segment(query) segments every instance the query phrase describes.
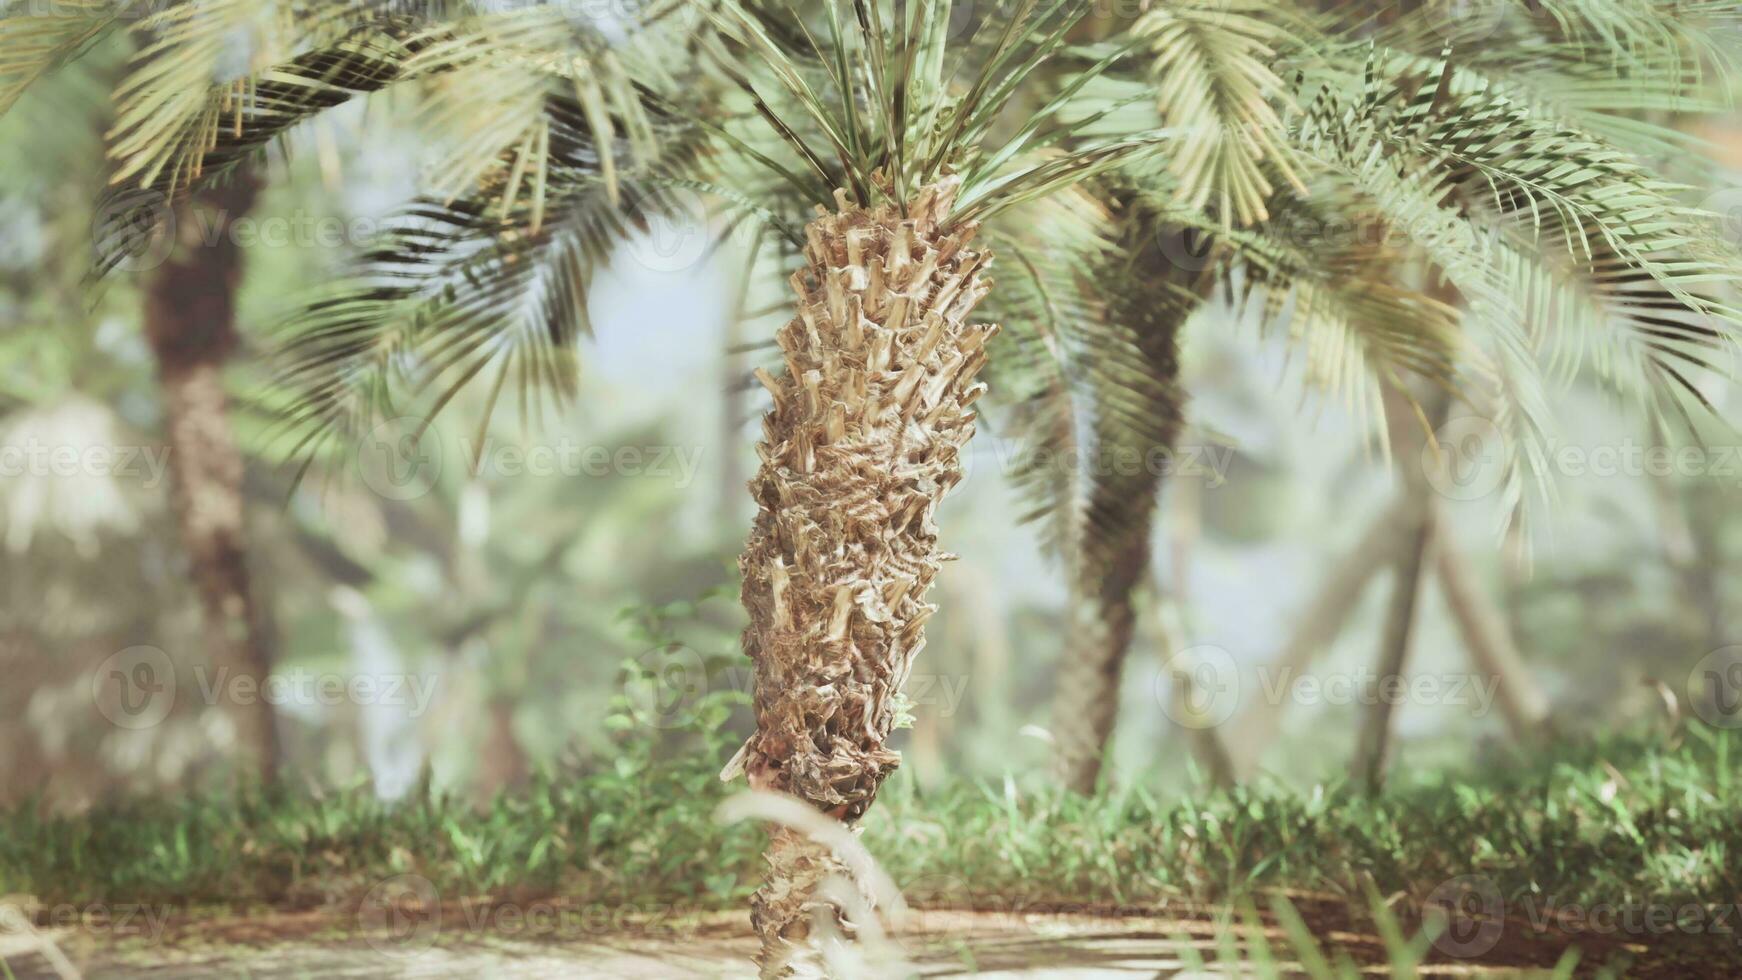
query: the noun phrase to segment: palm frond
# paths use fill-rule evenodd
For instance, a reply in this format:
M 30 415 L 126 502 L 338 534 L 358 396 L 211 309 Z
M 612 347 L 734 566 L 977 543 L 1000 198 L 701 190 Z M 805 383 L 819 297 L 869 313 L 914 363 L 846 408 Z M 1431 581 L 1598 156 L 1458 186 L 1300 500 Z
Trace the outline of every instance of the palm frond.
M 1170 149 L 1167 165 L 1177 185 L 1180 203 L 1194 209 L 1211 208 L 1227 222 L 1249 224 L 1266 218 L 1266 205 L 1279 181 L 1303 190 L 1279 104 L 1287 101 L 1288 89 L 1273 67 L 1283 50 L 1300 46 L 1293 34 L 1306 31 L 1306 20 L 1279 17 L 1278 5 L 1250 0 L 1183 0 L 1149 8 L 1129 30 L 1140 42 L 1145 61 L 1143 67 L 1164 120 L 1180 134 Z
M 1186 400 L 1178 362 L 1181 336 L 1189 319 L 1203 305 L 1212 278 L 1171 262 L 1144 221 L 1126 219 L 1123 226 L 1122 253 L 1100 279 L 1107 294 L 1105 319 L 1088 332 L 1086 380 L 1092 393 L 1094 449 L 1075 562 L 1082 568 L 1106 572 L 1135 540 L 1147 541 L 1164 469 L 1183 425 Z
M 1726 82 L 1733 76 L 1737 54 L 1742 50 L 1742 13 L 1731 3 L 1642 0 L 1572 0 L 1541 5 L 1510 1 L 1470 5 L 1447 1 L 1425 3 L 1360 42 L 1414 63 L 1391 68 L 1392 73 L 1425 73 L 1448 54 L 1454 70 L 1454 91 L 1462 93 L 1467 80 L 1530 105 L 1533 111 L 1574 128 L 1654 154 L 1675 152 L 1689 143 L 1687 135 L 1652 116 L 1722 111 L 1730 105 Z
M 1741 317 L 1715 294 L 1723 270 L 1740 267 L 1707 232 L 1709 219 L 1679 202 L 1676 187 L 1651 176 L 1626 154 L 1597 138 L 1537 117 L 1518 101 L 1484 89 L 1458 93 L 1444 60 L 1427 74 L 1388 79 L 1375 57 L 1362 93 L 1353 97 L 1325 90 L 1312 102 L 1302 128 L 1303 146 L 1335 179 L 1367 201 L 1387 227 L 1400 232 L 1405 248 L 1429 259 L 1456 287 L 1470 311 L 1467 321 L 1486 337 L 1486 357 L 1468 379 L 1475 390 L 1490 389 L 1505 405 L 1495 410 L 1513 424 L 1515 460 L 1542 460 L 1548 426 L 1546 402 L 1537 389 L 1546 366 L 1571 375 L 1589 360 L 1605 380 L 1621 383 L 1654 412 L 1685 412 L 1681 400 L 1704 401 L 1689 373 L 1723 369 L 1712 353 L 1734 341 Z
M 607 195 L 617 195 L 616 172 L 653 153 L 652 128 L 641 96 L 622 61 L 634 48 L 613 49 L 596 27 L 575 21 L 560 7 L 534 6 L 439 23 L 409 38 L 406 45 L 416 51 L 403 66 L 406 76 L 428 78 L 423 125 L 446 148 L 432 182 L 437 192 L 456 197 L 471 192 L 507 151 L 513 154 L 512 178 L 500 187 L 500 210 L 511 211 L 520 193 L 532 194 L 535 226 L 542 206 L 536 191 L 547 182 L 551 135 L 544 105 L 553 88 L 572 96 L 601 153 L 599 163 Z
M 140 214 L 174 200 L 198 180 L 214 180 L 297 124 L 333 107 L 400 82 L 423 79 L 424 125 L 449 148 L 435 181 L 436 191 L 449 199 L 471 194 L 484 178 L 496 178 L 496 207 L 506 215 L 523 195 L 530 202 L 534 228 L 542 217 L 553 136 L 543 110 L 548 95 L 560 90 L 581 106 L 584 125 L 597 131 L 606 193 L 616 195 L 616 171 L 653 152 L 651 126 L 625 60 L 638 58 L 634 45 L 610 49 L 596 28 L 553 6 L 444 18 L 435 15 L 448 5 L 431 0 L 403 4 L 385 0 L 308 12 L 301 3 L 259 5 L 252 0 L 204 0 L 167 8 L 141 25 L 151 40 L 117 91 L 118 117 L 112 134 L 117 202 L 137 204 L 106 208 L 115 219 L 99 232 L 99 273 L 148 242 L 155 229 Z M 253 42 L 248 65 L 233 64 L 239 36 Z M 494 171 L 506 152 L 513 164 L 499 176 Z M 634 61 L 638 77 L 645 77 L 646 58 Z
M 282 386 L 300 394 L 284 425 L 297 443 L 290 455 L 311 458 L 328 439 L 355 435 L 397 413 L 390 392 L 400 385 L 420 394 L 416 415 L 427 423 L 473 382 L 483 379 L 489 386 L 485 425 L 504 389 L 515 391 L 524 420 L 548 398 L 560 404 L 576 391 L 575 345 L 589 329 L 587 298 L 592 278 L 636 225 L 655 214 L 677 212 L 668 189 L 698 151 L 694 137 L 662 138 L 657 158 L 608 180 L 587 110 L 573 96 L 548 96 L 544 120 L 549 132 L 544 190 L 531 199 L 503 195 L 500 189 L 520 163 L 504 157 L 474 195 L 456 200 L 425 199 L 405 210 L 384 244 L 361 257 L 362 272 L 286 324 Z
M 7 112 L 33 83 L 84 52 L 122 24 L 134 4 L 112 0 L 66 0 L 45 12 L 30 12 L 37 6 L 26 0 L 0 4 L 0 114 Z
M 300 123 L 358 97 L 381 90 L 405 77 L 404 65 L 411 52 L 402 38 L 410 23 L 396 14 L 382 14 L 383 19 L 341 23 L 322 17 L 314 23 L 336 35 L 327 42 L 248 74 L 219 71 L 235 39 L 229 33 L 237 24 L 251 21 L 225 0 L 213 9 L 197 4 L 171 8 L 155 18 L 178 12 L 174 27 L 138 55 L 116 92 L 117 115 L 109 137 L 116 168 L 101 213 L 108 219 L 94 229 L 97 275 L 105 274 L 153 241 L 158 219 L 198 181 L 217 180 Z
M 953 173 L 963 178 L 955 219 L 982 220 L 995 210 L 1088 179 L 1163 142 L 1155 134 L 1139 133 L 1078 148 L 1070 140 L 1095 114 L 1077 111 L 1065 93 L 1040 111 L 1042 121 L 1003 135 L 997 125 L 1028 79 L 1067 52 L 1066 36 L 1091 7 L 1092 0 L 1019 0 L 1014 10 L 955 39 L 950 35 L 956 0 L 886 7 L 872 0 L 826 0 L 827 40 L 815 37 L 802 23 L 783 33 L 761 4 L 724 0 L 710 18 L 718 38 L 710 47 L 717 70 L 750 99 L 758 116 L 780 137 L 829 194 L 813 203 L 831 206 L 833 188 L 844 188 L 850 200 L 863 206 L 885 199 L 902 206 L 921 188 Z M 1085 71 L 1091 76 L 1106 70 L 1116 60 L 1108 57 Z
M 1064 198 L 1033 203 L 1013 210 L 1008 221 L 995 223 L 985 232 L 989 245 L 1000 255 L 999 285 L 982 304 L 981 313 L 1002 326 L 988 366 L 989 402 L 1005 409 L 995 420 L 995 432 L 1009 443 L 1000 465 L 1025 507 L 1021 519 L 1040 524 L 1043 548 L 1065 558 L 1078 553 L 1087 484 L 1081 467 L 1074 465 L 1091 416 L 1082 368 L 1084 335 L 1106 320 L 1106 307 L 1097 290 L 1097 275 L 1111 264 L 1113 246 L 1106 209 L 1087 195 L 1075 190 Z
M 1456 309 L 1432 296 L 1425 284 L 1411 282 L 1407 258 L 1397 255 L 1380 215 L 1337 200 L 1331 188 L 1321 187 L 1318 195 L 1305 199 L 1283 196 L 1274 201 L 1272 221 L 1246 229 L 1222 229 L 1207 217 L 1152 201 L 1149 221 L 1163 229 L 1194 230 L 1203 243 L 1194 248 L 1217 274 L 1238 320 L 1256 319 L 1262 332 L 1279 331 L 1298 361 L 1304 384 L 1340 402 L 1359 430 L 1374 434 L 1388 452 L 1383 397 L 1388 388 L 1410 396 L 1412 377 L 1443 387 L 1453 385 L 1471 357 Z

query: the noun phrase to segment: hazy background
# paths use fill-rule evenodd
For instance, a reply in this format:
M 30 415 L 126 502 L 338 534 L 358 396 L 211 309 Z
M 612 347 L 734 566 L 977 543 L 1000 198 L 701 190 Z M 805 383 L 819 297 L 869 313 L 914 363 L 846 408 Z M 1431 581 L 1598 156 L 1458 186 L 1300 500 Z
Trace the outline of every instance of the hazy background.
M 402 473 L 395 429 L 363 443 L 351 464 L 313 477 L 295 494 L 264 416 L 237 412 L 250 460 L 252 562 L 275 619 L 286 774 L 300 782 L 404 794 L 427 772 L 436 785 L 484 797 L 540 767 L 609 766 L 616 734 L 604 725 L 613 697 L 647 698 L 651 725 L 678 724 L 698 687 L 745 683 L 732 563 L 747 526 L 760 392 L 742 381 L 771 351 L 727 352 L 771 338 L 779 313 L 738 321 L 745 236 L 710 253 L 701 224 L 724 221 L 698 201 L 698 225 L 659 226 L 620 254 L 592 296 L 597 337 L 583 345 L 579 402 L 523 424 L 514 410 L 498 412 L 478 474 L 470 472 L 477 406 L 456 403 Z M 101 191 L 97 82 L 70 75 L 43 86 L 0 123 L 0 683 L 0 803 L 39 793 L 57 806 L 81 806 L 122 791 L 174 792 L 225 779 L 233 746 L 227 717 L 208 705 L 198 612 L 168 506 L 160 401 L 140 325 L 139 274 L 120 273 L 99 288 L 84 283 L 92 205 Z M 1278 679 L 1260 672 L 1285 647 L 1306 602 L 1398 490 L 1381 456 L 1338 406 L 1301 391 L 1279 342 L 1214 312 L 1194 320 L 1185 342 L 1192 426 L 1181 461 L 1199 465 L 1169 482 L 1142 625 L 1126 668 L 1114 776 L 1173 791 L 1190 779 L 1188 740 L 1170 717 L 1163 664 L 1178 646 L 1239 671 L 1216 676 L 1229 708 L 1281 711 L 1283 736 L 1262 755 L 1263 769 L 1294 783 L 1336 776 L 1352 751 L 1359 705 L 1268 692 Z M 1619 725 L 1663 714 L 1653 678 L 1684 694 L 1697 665 L 1742 637 L 1742 463 L 1731 444 L 1662 481 L 1621 460 L 1616 474 L 1557 473 L 1555 500 L 1531 499 L 1528 538 L 1504 538 L 1497 493 L 1447 502 L 1454 530 L 1564 729 Z M 941 522 L 944 545 L 961 556 L 942 576 L 928 647 L 916 671 L 915 728 L 901 739 L 920 781 L 1044 773 L 1052 672 L 1063 650 L 1064 581 L 1001 475 L 1012 453 L 992 412 Z M 367 243 L 371 229 L 419 186 L 416 143 L 378 102 L 305 130 L 267 169 L 270 189 L 253 212 L 240 319 L 252 349 L 237 358 L 231 389 L 244 406 L 265 384 L 254 362 L 278 322 Z M 1475 758 L 1507 730 L 1478 689 L 1439 591 L 1427 592 L 1410 670 L 1439 686 L 1400 708 L 1400 765 Z M 1658 439 L 1589 386 L 1556 393 L 1563 440 L 1593 463 Z M 1312 673 L 1327 683 L 1359 677 L 1376 659 L 1387 582 L 1380 578 Z M 1713 199 L 1742 238 L 1742 118 L 1708 130 L 1729 168 Z M 118 712 L 106 684 L 145 661 L 170 681 L 140 713 Z M 691 666 L 648 687 L 624 662 L 670 666 L 673 635 Z M 782 288 L 758 278 L 741 307 L 779 308 Z M 1733 387 L 1709 392 L 1728 420 L 1742 419 Z

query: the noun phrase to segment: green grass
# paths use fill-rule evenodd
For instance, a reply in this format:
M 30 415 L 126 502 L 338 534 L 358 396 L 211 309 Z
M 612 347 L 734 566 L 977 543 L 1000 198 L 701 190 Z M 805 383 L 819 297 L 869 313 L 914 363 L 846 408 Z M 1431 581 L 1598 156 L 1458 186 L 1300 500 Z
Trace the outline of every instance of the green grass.
M 1376 799 L 1334 785 L 1303 793 L 1262 785 L 1193 798 L 1160 799 L 1137 787 L 1086 799 L 1036 786 L 961 785 L 927 795 L 900 777 L 891 783 L 866 821 L 865 843 L 913 900 L 991 907 L 1015 902 L 1137 906 L 1178 898 L 1225 902 L 1275 887 L 1337 893 L 1358 901 L 1367 887 L 1422 896 L 1443 881 L 1463 875 L 1485 875 L 1510 902 L 1527 897 L 1559 903 L 1724 903 L 1742 892 L 1742 803 L 1733 769 L 1738 736 L 1696 727 L 1677 748 L 1642 738 L 1559 744 L 1536 752 L 1532 761 L 1398 780 Z M 484 809 L 433 793 L 389 807 L 358 791 L 322 796 L 245 793 L 176 800 L 128 800 L 75 815 L 49 815 L 31 804 L 0 812 L 0 894 L 26 894 L 45 902 L 309 906 L 351 899 L 386 876 L 413 871 L 446 895 L 560 895 L 576 901 L 674 903 L 700 908 L 737 906 L 756 882 L 763 833 L 753 825 L 721 826 L 710 815 L 725 794 L 712 753 L 662 762 L 630 748 L 615 766 L 541 781 Z

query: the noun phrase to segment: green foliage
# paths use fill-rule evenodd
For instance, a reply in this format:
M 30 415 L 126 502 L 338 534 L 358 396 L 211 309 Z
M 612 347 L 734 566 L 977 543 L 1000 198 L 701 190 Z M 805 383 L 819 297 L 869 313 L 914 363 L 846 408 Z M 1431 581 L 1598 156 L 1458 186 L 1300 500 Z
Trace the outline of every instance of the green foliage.
M 953 786 L 931 795 L 898 778 L 866 820 L 866 845 L 917 905 L 1152 905 L 1180 899 L 1239 901 L 1279 889 L 1333 895 L 1364 909 L 1368 887 L 1422 899 L 1445 881 L 1469 875 L 1485 876 L 1508 902 L 1719 904 L 1742 887 L 1732 856 L 1742 845 L 1734 819 L 1742 784 L 1727 767 L 1741 747 L 1735 734 L 1694 727 L 1678 748 L 1640 737 L 1562 744 L 1532 760 L 1504 760 L 1476 772 L 1419 777 L 1372 799 L 1336 784 L 1301 794 L 1264 785 L 1169 802 L 1132 787 L 1094 798 L 1013 783 Z M 707 751 L 658 756 L 644 730 L 626 730 L 621 755 L 596 769 L 543 775 L 531 789 L 479 809 L 447 796 L 427 795 L 389 806 L 356 791 L 321 796 L 244 794 L 177 801 L 125 801 L 73 816 L 51 816 L 28 804 L 0 815 L 0 891 L 60 900 L 299 906 L 351 899 L 384 876 L 414 871 L 446 894 L 561 894 L 577 901 L 672 902 L 728 907 L 748 894 L 759 871 L 762 831 L 743 825 L 719 826 L 710 815 L 730 790 L 715 777 L 729 746 L 721 735 L 706 735 Z
M 1546 482 L 1547 382 L 1587 370 L 1656 421 L 1704 409 L 1700 375 L 1727 370 L 1740 315 L 1724 283 L 1742 264 L 1666 176 L 1665 151 L 1686 142 L 1646 116 L 1717 109 L 1742 19 L 1727 2 L 1572 0 L 1388 6 L 1188 0 L 1105 21 L 1102 40 L 1083 44 L 1089 0 L 1017 0 L 1006 6 L 866 0 L 664 0 L 635 8 L 609 37 L 602 25 L 545 5 L 486 11 L 468 3 L 186 0 L 127 27 L 142 47 L 116 88 L 115 194 L 174 195 L 221 176 L 306 119 L 382 89 L 404 90 L 436 156 L 427 193 L 344 286 L 319 298 L 289 327 L 286 422 L 305 456 L 392 413 L 395 388 L 427 396 L 417 415 L 433 415 L 475 381 L 487 419 L 504 390 L 572 395 L 590 287 L 612 250 L 681 189 L 792 239 L 815 205 L 905 203 L 947 174 L 963 180 L 954 220 L 983 222 L 1005 264 L 1034 269 L 1033 255 L 1050 251 L 1043 298 L 1001 272 L 1000 287 L 1022 292 L 996 311 L 1010 319 L 1069 317 L 1087 345 L 1055 345 L 1062 369 L 1020 342 L 1005 380 L 1018 434 L 1051 449 L 1087 413 L 1113 443 L 1156 437 L 1140 413 L 1084 409 L 1143 401 L 1156 364 L 1128 335 L 1156 327 L 1100 314 L 1132 291 L 1134 271 L 1099 261 L 1107 242 L 1201 231 L 1215 236 L 1202 269 L 1260 307 L 1302 351 L 1307 380 L 1341 398 L 1383 439 L 1377 391 L 1411 372 L 1452 387 L 1508 433 L 1508 512 L 1522 500 L 1527 475 Z M 16 58 L 0 64 L 0 104 L 117 27 L 102 5 L 74 4 L 75 17 L 7 19 Z M 1041 244 L 1020 216 L 1048 196 L 1095 222 L 1133 225 Z M 104 269 L 150 237 L 134 206 L 97 230 Z M 1050 500 L 1081 493 L 1018 471 L 1018 483 Z M 1052 323 L 1005 327 L 1057 338 Z

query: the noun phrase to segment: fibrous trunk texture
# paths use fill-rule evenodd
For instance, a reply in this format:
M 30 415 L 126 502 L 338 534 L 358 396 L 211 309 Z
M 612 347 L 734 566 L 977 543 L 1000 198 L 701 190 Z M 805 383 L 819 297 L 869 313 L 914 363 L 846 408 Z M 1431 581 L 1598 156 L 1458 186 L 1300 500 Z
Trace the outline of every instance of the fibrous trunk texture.
M 236 691 L 248 695 L 227 706 L 238 731 L 238 742 L 252 755 L 262 782 L 275 781 L 280 751 L 273 708 L 261 690 L 272 665 L 271 618 L 252 588 L 244 527 L 244 464 L 232 432 L 222 366 L 236 344 L 235 303 L 243 266 L 241 250 L 228 232 L 228 224 L 251 207 L 257 190 L 253 181 L 241 177 L 232 185 L 200 194 L 180 215 L 177 246 L 165 264 L 149 273 L 145 298 L 145 332 L 157 361 L 164 402 L 173 484 L 173 501 L 194 584 L 201 601 L 209 662 L 219 682 L 212 688 L 228 701 Z
M 1055 768 L 1061 784 L 1085 795 L 1094 792 L 1102 767 L 1104 755 L 1117 722 L 1122 667 L 1133 636 L 1136 618 L 1133 594 L 1145 576 L 1150 556 L 1148 520 L 1143 520 L 1140 532 L 1130 534 L 1123 546 L 1106 555 L 1085 555 L 1077 575 L 1065 652 L 1056 675 L 1052 726 Z M 1132 501 L 1152 502 L 1157 490 L 1153 487 Z
M 924 642 L 924 625 L 935 609 L 925 599 L 942 561 L 934 518 L 942 498 L 961 477 L 960 452 L 974 431 L 972 404 L 985 388 L 974 383 L 995 327 L 966 322 L 991 285 L 982 275 L 991 257 L 968 247 L 975 228 L 944 226 L 957 184 L 953 179 L 922 191 L 906 216 L 890 207 L 822 213 L 807 229 L 806 268 L 793 278 L 799 314 L 777 334 L 787 368 L 781 377 L 759 374 L 773 396 L 751 490 L 759 510 L 741 564 L 743 602 L 750 616 L 743 646 L 754 662 L 756 729 L 742 760 L 753 787 L 790 794 L 851 826 L 863 815 L 900 756 L 886 745 L 897 715 L 899 692 Z M 845 869 L 829 850 L 790 830 L 778 829 L 770 840 L 766 883 L 753 899 L 752 920 L 761 937 L 764 976 L 819 976 L 825 974 L 812 934 L 814 914 L 837 914 L 816 892 L 824 879 Z

